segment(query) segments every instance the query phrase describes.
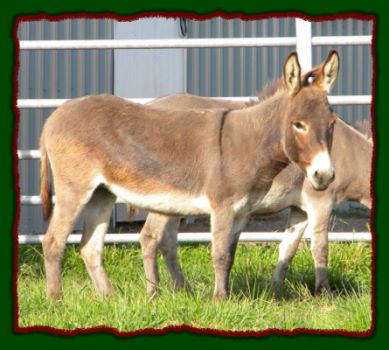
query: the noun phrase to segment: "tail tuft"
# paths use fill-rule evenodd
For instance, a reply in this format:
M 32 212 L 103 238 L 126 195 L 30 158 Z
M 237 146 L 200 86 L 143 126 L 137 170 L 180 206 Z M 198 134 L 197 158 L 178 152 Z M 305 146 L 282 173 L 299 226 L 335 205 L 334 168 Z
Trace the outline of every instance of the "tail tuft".
M 41 175 L 41 190 L 40 194 L 42 201 L 44 221 L 48 221 L 51 215 L 53 207 L 52 198 L 52 191 L 50 171 L 50 165 L 45 146 L 41 137 L 40 147 L 41 155 L 41 167 L 40 171 Z
M 128 216 L 128 221 L 131 222 L 134 217 L 139 214 L 139 209 L 136 208 L 128 204 L 127 206 Z

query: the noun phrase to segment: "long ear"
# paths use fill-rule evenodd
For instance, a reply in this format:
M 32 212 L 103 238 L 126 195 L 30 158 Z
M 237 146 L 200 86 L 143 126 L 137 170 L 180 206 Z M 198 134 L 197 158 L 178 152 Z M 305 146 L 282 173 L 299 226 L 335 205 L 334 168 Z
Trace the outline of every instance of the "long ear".
M 297 53 L 293 51 L 287 58 L 284 65 L 283 74 L 283 79 L 284 83 L 289 95 L 294 95 L 300 90 L 301 86 L 301 68 L 299 63 Z
M 337 51 L 332 50 L 329 54 L 325 62 L 323 63 L 322 70 L 313 83 L 315 84 L 328 93 L 330 91 L 338 76 L 340 61 Z

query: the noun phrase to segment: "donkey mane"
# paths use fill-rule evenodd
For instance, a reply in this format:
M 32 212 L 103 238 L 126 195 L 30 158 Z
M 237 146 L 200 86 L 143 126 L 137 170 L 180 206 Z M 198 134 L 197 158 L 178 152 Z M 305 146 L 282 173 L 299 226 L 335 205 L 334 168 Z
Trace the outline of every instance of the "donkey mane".
M 255 100 L 251 100 L 252 103 L 256 103 L 261 102 L 276 94 L 280 93 L 281 91 L 285 89 L 284 83 L 283 83 L 282 79 L 274 79 L 266 84 L 257 94 L 258 101 Z M 310 70 L 302 75 L 301 79 L 302 87 L 310 85 L 310 78 L 314 79 L 317 78 L 322 70 L 323 65 L 320 64 Z
M 276 94 L 281 92 L 284 88 L 284 86 L 281 79 L 274 79 L 266 84 L 261 91 L 258 92 L 257 95 L 258 100 L 254 102 L 262 102 L 267 99 Z
M 346 125 L 355 131 L 356 135 L 357 134 L 364 139 L 371 143 L 373 142 L 372 139 L 372 137 L 369 130 L 365 130 L 365 126 L 360 124 L 362 123 L 358 121 L 357 122 L 355 126 L 346 121 L 342 120 Z M 340 118 L 338 115 L 338 114 L 335 113 L 339 119 Z

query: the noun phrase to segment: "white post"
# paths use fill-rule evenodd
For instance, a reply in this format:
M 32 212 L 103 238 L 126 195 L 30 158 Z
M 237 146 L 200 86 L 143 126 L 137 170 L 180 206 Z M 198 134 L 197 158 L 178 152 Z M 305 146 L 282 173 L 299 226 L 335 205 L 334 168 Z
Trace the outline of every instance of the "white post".
M 302 72 L 306 72 L 312 68 L 312 37 L 311 22 L 296 18 L 296 47 Z

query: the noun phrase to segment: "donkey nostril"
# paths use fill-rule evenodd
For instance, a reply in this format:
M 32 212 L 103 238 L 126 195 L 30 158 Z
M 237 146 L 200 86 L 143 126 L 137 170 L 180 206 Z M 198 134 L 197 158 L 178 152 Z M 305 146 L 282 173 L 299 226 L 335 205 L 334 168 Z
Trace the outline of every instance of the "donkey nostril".
M 335 180 L 335 172 L 336 171 L 332 170 L 332 175 L 330 181 L 331 182 Z
M 332 169 L 331 171 L 323 172 L 319 172 L 321 171 L 317 170 L 313 173 L 313 177 L 316 181 L 321 182 L 327 182 L 327 180 L 330 184 L 335 178 L 335 171 Z

